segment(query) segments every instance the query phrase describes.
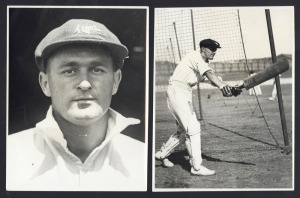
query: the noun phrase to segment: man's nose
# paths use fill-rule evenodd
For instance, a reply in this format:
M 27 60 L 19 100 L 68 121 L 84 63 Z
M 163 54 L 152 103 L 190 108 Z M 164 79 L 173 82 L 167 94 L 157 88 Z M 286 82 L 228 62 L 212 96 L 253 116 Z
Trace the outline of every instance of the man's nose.
M 78 87 L 80 89 L 84 91 L 87 90 L 91 89 L 91 85 L 89 81 L 85 80 L 81 81 Z

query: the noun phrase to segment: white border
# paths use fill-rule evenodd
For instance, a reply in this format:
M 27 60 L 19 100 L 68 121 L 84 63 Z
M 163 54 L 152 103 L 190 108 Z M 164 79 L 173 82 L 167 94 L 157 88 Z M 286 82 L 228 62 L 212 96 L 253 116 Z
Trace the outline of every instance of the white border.
M 145 179 L 145 185 L 146 185 L 144 190 L 137 190 L 141 192 L 146 192 L 148 188 L 148 125 L 149 95 L 149 7 L 147 6 L 37 6 L 7 5 L 7 26 L 6 24 L 7 42 L 6 46 L 7 54 L 7 59 L 6 66 L 7 70 L 6 77 L 6 115 L 6 145 L 7 145 L 8 129 L 8 125 L 9 119 L 8 121 L 9 101 L 9 9 L 12 8 L 58 8 L 81 9 L 124 9 L 126 10 L 131 9 L 144 9 L 146 12 L 146 33 L 145 54 L 146 52 L 145 61 L 146 61 L 145 66 L 145 90 L 144 94 L 145 98 L 145 126 L 144 130 L 145 136 L 145 146 L 144 161 L 145 165 L 144 169 Z M 68 189 L 64 191 L 78 191 L 78 187 L 70 190 Z M 79 191 L 90 191 L 91 189 L 84 190 L 85 189 L 79 189 Z M 7 162 L 7 146 L 6 147 L 6 164 Z M 5 178 L 8 176 L 6 174 Z M 96 189 L 92 189 L 94 191 Z
M 155 11 L 157 10 L 174 9 L 172 10 L 193 9 L 217 9 L 221 10 L 228 9 L 271 9 L 275 9 L 288 8 L 293 10 L 294 18 L 294 28 L 293 38 L 294 47 L 293 45 L 292 64 L 292 96 L 292 128 L 292 161 L 293 159 L 292 166 L 292 188 L 202 188 L 188 188 L 190 189 L 182 188 L 155 188 L 155 140 L 156 140 L 155 136 L 156 132 L 155 131 L 156 127 L 155 126 L 156 92 L 155 88 L 156 76 L 155 71 L 156 73 L 155 54 L 155 30 L 153 35 L 154 39 L 154 52 L 153 61 L 154 65 L 153 80 L 154 83 L 153 88 L 153 129 L 152 154 L 153 152 L 152 159 L 152 192 L 181 192 L 194 191 L 192 192 L 201 191 L 205 191 L 209 192 L 216 191 L 293 191 L 295 190 L 294 186 L 295 174 L 295 132 L 295 97 L 294 92 L 295 86 L 295 10 L 294 6 L 251 6 L 247 7 L 245 6 L 243 7 L 185 7 L 177 8 L 171 7 L 155 8 L 154 15 L 154 31 L 155 29 Z
M 292 175 L 293 175 L 292 179 L 293 191 L 295 188 L 295 82 L 296 84 L 295 79 L 295 44 L 296 46 L 295 39 L 295 30 L 296 26 L 295 21 L 295 7 L 290 6 L 288 6 L 293 8 L 293 10 L 294 30 L 292 39 L 294 44 L 293 47 L 292 64 L 292 76 L 293 80 L 292 89 L 292 160 L 293 168 Z
M 145 168 L 146 179 L 145 184 L 146 182 L 146 192 L 148 189 L 148 158 L 149 160 L 148 151 L 148 144 L 149 144 L 148 140 L 149 140 L 148 136 L 149 132 L 148 134 L 149 125 L 148 127 L 149 121 L 148 115 L 149 107 L 149 30 L 149 7 L 146 8 L 147 12 L 146 37 L 146 77 L 145 83 L 146 85 L 145 102 L 145 142 L 147 149 L 146 147 L 145 154 L 146 157 L 145 162 L 146 170 Z

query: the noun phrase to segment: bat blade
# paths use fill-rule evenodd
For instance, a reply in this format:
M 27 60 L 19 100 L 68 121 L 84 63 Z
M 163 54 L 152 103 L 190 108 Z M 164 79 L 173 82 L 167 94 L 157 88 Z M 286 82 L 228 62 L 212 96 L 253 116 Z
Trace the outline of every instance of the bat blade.
M 289 64 L 287 59 L 285 58 L 281 58 L 274 64 L 257 73 L 257 74 L 246 79 L 245 79 L 241 88 L 246 88 L 247 90 L 251 88 L 273 78 L 289 69 Z

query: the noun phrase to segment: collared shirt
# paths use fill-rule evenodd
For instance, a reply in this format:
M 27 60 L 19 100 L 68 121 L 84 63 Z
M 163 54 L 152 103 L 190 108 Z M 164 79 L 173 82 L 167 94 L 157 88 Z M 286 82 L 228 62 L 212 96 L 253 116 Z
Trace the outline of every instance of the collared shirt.
M 114 191 L 147 191 L 146 177 L 147 173 L 146 168 L 146 144 L 145 144 L 120 133 L 128 126 L 140 123 L 139 119 L 130 118 L 126 118 L 112 109 L 108 110 L 109 116 L 107 134 L 101 145 L 94 149 L 84 163 L 68 149 L 67 144 L 59 127 L 53 116 L 51 105 L 45 119 L 37 124 L 35 128 L 30 129 L 8 136 L 7 141 L 7 190 L 73 190 Z
M 208 71 L 213 69 L 209 67 L 209 63 L 206 63 L 203 59 L 200 52 L 200 48 L 196 50 L 191 52 L 186 55 L 179 63 L 170 79 L 170 81 L 176 81 L 187 84 L 191 87 L 195 85 L 199 82 L 203 80 L 204 80 L 203 74 Z

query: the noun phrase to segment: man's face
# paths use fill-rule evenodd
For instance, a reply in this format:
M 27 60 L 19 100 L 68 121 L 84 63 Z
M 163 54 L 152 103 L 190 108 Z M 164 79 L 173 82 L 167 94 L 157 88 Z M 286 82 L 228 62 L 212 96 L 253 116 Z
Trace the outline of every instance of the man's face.
M 210 49 L 205 47 L 201 48 L 203 49 L 203 53 L 205 57 L 206 58 L 210 60 L 214 60 L 213 59 L 216 53 L 217 49 L 213 48 L 215 49 Z
M 118 86 L 121 79 L 121 72 L 119 69 L 114 72 L 113 65 L 113 61 L 107 49 L 91 46 L 77 46 L 69 46 L 60 49 L 50 56 L 47 63 L 47 73 L 40 72 L 40 83 L 44 93 L 52 99 L 52 106 L 55 114 L 76 125 L 86 126 L 99 120 L 107 111 L 110 105 L 112 96 L 117 92 Z

